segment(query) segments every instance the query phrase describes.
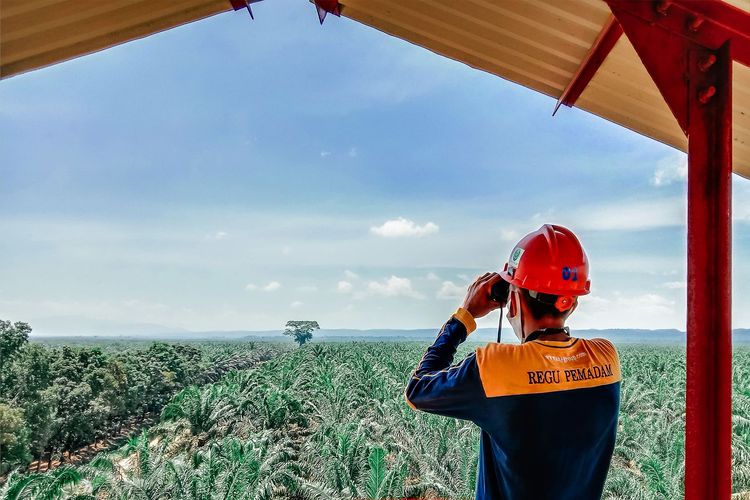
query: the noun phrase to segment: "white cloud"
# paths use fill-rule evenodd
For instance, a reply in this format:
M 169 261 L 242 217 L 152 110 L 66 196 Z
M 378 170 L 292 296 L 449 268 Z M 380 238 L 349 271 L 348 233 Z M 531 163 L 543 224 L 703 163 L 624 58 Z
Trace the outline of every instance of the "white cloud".
M 534 214 L 525 226 L 531 228 L 547 223 L 553 222 L 567 226 L 576 231 L 588 230 L 593 231 L 634 231 L 673 227 L 685 227 L 687 218 L 687 199 L 684 195 L 657 196 L 651 199 L 629 199 L 585 205 L 575 209 L 563 211 L 551 209 L 541 213 Z M 733 181 L 733 222 L 750 222 L 750 204 L 744 202 L 750 194 L 750 182 L 735 175 Z M 522 235 L 511 229 L 502 229 L 500 233 L 502 239 L 513 242 Z M 665 174 L 660 178 L 660 186 L 681 178 L 680 170 L 675 167 L 676 174 L 670 177 Z
M 750 222 L 750 204 L 746 201 L 750 199 L 750 180 L 734 175 L 732 185 L 733 197 L 733 220 L 741 222 Z
M 382 237 L 420 237 L 431 234 L 437 233 L 440 227 L 432 222 L 428 222 L 421 226 L 418 225 L 411 220 L 399 217 L 396 219 L 388 220 L 380 226 L 374 226 L 369 229 L 372 233 Z
M 651 199 L 622 199 L 614 201 L 584 205 L 572 209 L 560 210 L 551 209 L 544 212 L 534 214 L 524 226 L 528 228 L 538 228 L 541 224 L 552 223 L 564 225 L 576 231 L 588 230 L 593 231 L 606 231 L 619 230 L 632 231 L 685 226 L 687 214 L 686 207 L 686 198 L 682 196 L 670 196 Z M 510 230 L 501 230 L 501 236 L 504 240 L 514 242 L 521 237 L 521 233 L 514 233 Z
M 286 256 L 290 255 L 292 250 L 290 245 L 283 245 L 281 249 L 281 254 L 285 256 Z
M 353 286 L 350 282 L 344 281 L 343 280 L 338 282 L 337 287 L 337 291 L 341 293 L 349 293 L 353 290 Z
M 275 291 L 281 288 L 281 284 L 277 281 L 272 281 L 267 284 L 262 286 L 251 283 L 247 284 L 245 288 L 246 290 L 251 291 L 259 290 L 269 292 Z
M 617 318 L 616 328 L 644 328 L 648 329 L 669 328 L 675 328 L 684 329 L 684 304 L 680 304 L 661 295 L 653 293 L 637 294 L 633 295 L 615 292 L 612 296 L 606 297 L 593 295 L 581 297 L 578 309 L 571 317 L 572 328 L 604 328 L 611 327 L 613 323 L 612 318 Z
M 403 296 L 418 299 L 424 298 L 424 296 L 413 289 L 411 281 L 407 278 L 398 277 L 393 275 L 382 282 L 377 282 L 373 281 L 368 283 L 367 288 L 368 292 L 374 295 L 386 297 L 394 297 Z
M 304 304 L 300 301 L 293 301 L 290 305 L 291 308 L 298 308 L 302 306 Z
M 324 150 L 320 152 L 320 156 L 323 157 L 327 157 L 331 155 L 331 152 L 329 151 Z
M 620 297 L 617 302 L 623 305 L 628 310 L 638 311 L 642 313 L 672 313 L 675 302 L 657 294 L 651 293 L 645 294 L 626 297 Z
M 316 292 L 318 291 L 318 287 L 313 285 L 302 285 L 304 286 L 300 286 L 296 287 L 296 290 L 300 292 Z
M 466 287 L 462 287 L 455 284 L 451 281 L 443 281 L 441 288 L 437 291 L 436 296 L 438 299 L 449 300 L 460 300 L 465 296 L 467 291 Z
M 502 240 L 508 242 L 517 242 L 520 238 L 520 234 L 517 230 L 513 229 L 503 228 L 505 229 L 501 229 L 500 234 Z
M 558 217 L 562 224 L 580 230 L 606 231 L 611 230 L 642 230 L 683 226 L 686 222 L 686 200 L 682 197 L 672 197 L 663 199 L 647 200 L 629 200 L 588 206 Z
M 175 320 L 190 324 L 201 316 L 189 307 L 167 304 L 134 298 L 119 300 L 94 299 L 90 300 L 60 299 L 49 298 L 37 301 L 15 300 L 0 300 L 0 318 L 11 319 L 29 322 L 36 334 L 103 334 L 115 333 L 119 334 L 157 332 L 175 332 L 183 329 L 183 325 L 175 325 Z
M 217 232 L 210 234 L 206 235 L 206 239 L 220 240 L 224 240 L 225 239 L 229 236 L 227 232 L 223 231 L 217 231 Z
M 358 279 L 359 277 L 359 275 L 349 270 L 345 270 L 345 272 L 344 273 L 347 278 L 352 279 Z
M 734 208 L 733 217 L 733 221 L 738 222 L 750 222 L 750 205 L 741 205 L 735 201 Z
M 685 289 L 687 285 L 685 281 L 669 281 L 671 282 L 667 282 L 662 285 L 664 288 L 671 289 Z
M 657 187 L 669 185 L 675 182 L 681 182 L 686 180 L 688 171 L 687 158 L 685 154 L 680 153 L 664 159 L 659 162 L 658 166 L 651 179 L 651 184 Z
M 433 272 L 429 272 L 425 277 L 425 279 L 432 281 L 436 281 L 440 279 L 438 275 L 437 275 Z

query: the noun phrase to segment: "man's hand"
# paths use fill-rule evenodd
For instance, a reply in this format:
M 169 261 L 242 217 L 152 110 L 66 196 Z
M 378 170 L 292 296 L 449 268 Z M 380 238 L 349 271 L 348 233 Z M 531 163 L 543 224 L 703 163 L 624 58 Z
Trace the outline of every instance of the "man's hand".
M 475 318 L 483 317 L 493 310 L 498 309 L 501 305 L 490 298 L 491 288 L 493 284 L 502 279 L 499 274 L 494 273 L 486 273 L 478 278 L 469 288 L 462 307 L 470 313 Z

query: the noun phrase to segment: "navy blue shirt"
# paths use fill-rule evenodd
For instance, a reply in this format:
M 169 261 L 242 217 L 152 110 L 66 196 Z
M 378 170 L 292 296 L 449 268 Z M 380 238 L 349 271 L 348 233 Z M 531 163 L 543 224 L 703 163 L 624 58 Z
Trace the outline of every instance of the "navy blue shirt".
M 614 346 L 607 340 L 574 338 L 564 341 L 532 341 L 521 344 L 489 344 L 477 349 L 458 364 L 451 366 L 458 345 L 467 338 L 467 327 L 454 316 L 443 327 L 433 345 L 428 348 L 407 385 L 405 397 L 412 408 L 436 414 L 473 421 L 482 429 L 475 499 L 544 500 L 600 500 L 614 447 L 619 408 L 620 362 Z

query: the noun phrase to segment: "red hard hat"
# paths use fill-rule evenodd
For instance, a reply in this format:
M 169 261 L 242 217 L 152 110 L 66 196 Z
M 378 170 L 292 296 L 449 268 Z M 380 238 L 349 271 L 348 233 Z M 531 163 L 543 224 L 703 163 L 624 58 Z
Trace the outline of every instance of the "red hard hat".
M 525 289 L 541 293 L 562 296 L 576 296 L 585 295 L 590 292 L 589 268 L 587 256 L 577 237 L 568 229 L 562 226 L 545 224 L 540 229 L 525 236 L 514 248 L 509 259 L 500 275 L 509 283 Z

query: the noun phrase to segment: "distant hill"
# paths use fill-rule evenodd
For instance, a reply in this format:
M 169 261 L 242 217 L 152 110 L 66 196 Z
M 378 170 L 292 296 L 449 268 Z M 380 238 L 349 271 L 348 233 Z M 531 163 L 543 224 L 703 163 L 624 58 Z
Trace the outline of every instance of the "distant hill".
M 184 341 L 195 340 L 282 340 L 292 342 L 278 330 L 246 331 L 242 330 L 230 331 L 205 331 L 201 332 L 179 331 L 166 332 L 161 328 L 154 331 L 146 327 L 139 331 L 135 328 L 111 333 L 93 333 L 89 331 L 60 335 L 46 335 L 42 333 L 31 334 L 34 340 L 53 339 L 59 341 L 66 338 L 89 339 L 151 340 Z M 321 329 L 315 333 L 314 339 L 329 341 L 413 341 L 428 342 L 434 339 L 438 331 L 438 328 L 405 330 L 391 329 Z M 675 329 L 648 330 L 644 329 L 588 329 L 573 331 L 574 336 L 585 338 L 603 337 L 617 343 L 685 344 L 686 333 Z M 495 341 L 497 330 L 490 328 L 481 328 L 471 334 L 469 341 L 488 342 Z M 735 329 L 732 341 L 736 344 L 750 344 L 750 329 Z M 503 342 L 518 342 L 511 329 L 503 329 Z

